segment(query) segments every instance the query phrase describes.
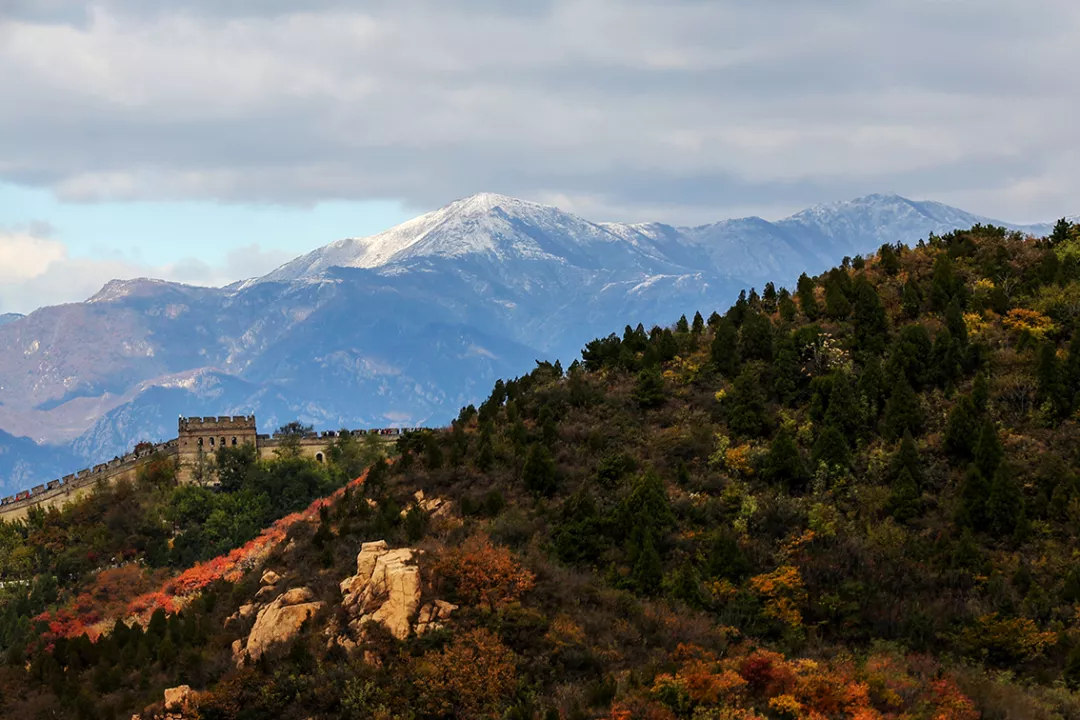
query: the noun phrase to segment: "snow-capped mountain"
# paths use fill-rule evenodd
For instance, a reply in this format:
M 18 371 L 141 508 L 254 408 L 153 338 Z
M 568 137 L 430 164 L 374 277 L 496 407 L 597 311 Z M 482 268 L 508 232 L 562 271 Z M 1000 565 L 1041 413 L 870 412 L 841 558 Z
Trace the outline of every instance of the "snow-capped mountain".
M 697 227 L 592 222 L 551 207 L 486 192 L 466 198 L 371 237 L 339 240 L 298 258 L 264 276 L 222 288 L 201 288 L 148 279 L 112 281 L 86 302 L 46 308 L 0 324 L 0 429 L 74 449 L 87 463 L 113 457 L 140 440 L 171 437 L 177 414 L 257 414 L 264 430 L 296 418 L 320 427 L 443 424 L 463 405 L 485 396 L 496 378 L 521 374 L 539 359 L 572 359 L 586 341 L 631 323 L 667 323 L 681 314 L 725 309 L 742 287 L 792 283 L 800 272 L 818 273 L 847 256 L 872 251 L 885 242 L 914 242 L 931 234 L 993 221 L 940 204 L 881 194 L 812 208 L 775 223 L 749 217 Z M 1016 228 L 1045 235 L 1050 225 Z M 14 487 L 0 477 L 0 490 Z

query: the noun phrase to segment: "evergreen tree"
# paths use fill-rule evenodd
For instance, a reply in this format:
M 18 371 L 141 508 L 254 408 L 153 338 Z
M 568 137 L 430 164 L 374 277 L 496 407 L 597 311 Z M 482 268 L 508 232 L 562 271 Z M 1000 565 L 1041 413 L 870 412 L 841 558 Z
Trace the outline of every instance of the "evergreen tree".
M 793 339 L 789 335 L 779 343 L 772 367 L 773 386 L 774 392 L 781 402 L 785 404 L 791 404 L 797 396 L 801 388 L 802 376 L 800 360 Z
M 933 344 L 926 328 L 921 324 L 915 323 L 902 328 L 889 353 L 888 371 L 891 376 L 890 380 L 895 381 L 896 376 L 902 374 L 915 391 L 921 390 L 926 382 L 932 354 Z
M 672 361 L 678 354 L 678 344 L 673 334 L 670 329 L 666 328 L 662 330 L 653 346 L 654 348 L 657 361 L 662 363 Z
M 765 284 L 762 297 L 762 307 L 765 312 L 770 314 L 776 311 L 777 308 L 778 294 L 774 283 L 770 281 Z
M 911 280 L 905 283 L 902 293 L 901 304 L 903 313 L 908 319 L 913 320 L 917 319 L 920 314 L 923 300 L 917 286 Z
M 846 319 L 851 312 L 851 304 L 844 292 L 842 286 L 838 280 L 826 280 L 825 293 L 826 313 L 829 318 L 837 321 Z
M 884 272 L 890 276 L 894 276 L 900 271 L 900 264 L 898 255 L 896 249 L 893 245 L 886 243 L 881 246 L 878 252 L 878 262 Z
M 749 312 L 745 318 L 739 334 L 739 352 L 742 360 L 760 360 L 764 362 L 772 361 L 773 348 L 772 325 L 768 317 L 756 312 Z
M 917 436 L 921 431 L 923 422 L 921 410 L 917 396 L 905 377 L 901 376 L 886 404 L 885 409 L 882 430 L 887 439 L 894 440 L 907 432 Z
M 681 601 L 693 608 L 701 607 L 702 603 L 701 579 L 693 563 L 687 560 L 681 563 L 664 581 L 668 596 L 674 600 Z
M 738 332 L 733 323 L 725 317 L 717 326 L 711 346 L 711 359 L 714 365 L 724 376 L 729 378 L 735 375 L 738 364 Z
M 844 372 L 834 373 L 827 409 L 824 416 L 824 422 L 839 429 L 847 440 L 854 440 L 860 425 L 860 411 L 856 399 L 855 389 L 849 375 Z
M 676 324 L 676 332 L 680 333 L 685 334 L 689 332 L 689 325 L 685 314 L 682 314 Z
M 818 318 L 820 314 L 820 309 L 815 294 L 815 282 L 804 273 L 798 279 L 796 292 L 801 310 L 806 317 L 812 321 Z
M 875 356 L 871 356 L 865 364 L 859 377 L 857 388 L 858 394 L 866 406 L 871 425 L 875 424 L 877 419 L 880 414 L 885 393 L 885 385 L 884 374 L 880 362 Z
M 631 574 L 631 580 L 634 590 L 644 595 L 656 595 L 660 589 L 662 581 L 662 565 L 660 556 L 655 546 L 651 529 L 645 528 L 641 534 L 641 539 L 637 549 Z
M 1067 415 L 1071 408 L 1072 399 L 1069 395 L 1057 357 L 1056 346 L 1053 342 L 1044 342 L 1040 348 L 1036 372 L 1038 401 L 1049 408 L 1052 417 L 1059 418 Z
M 477 441 L 475 462 L 477 469 L 485 472 L 491 469 L 494 465 L 495 459 L 494 448 L 489 425 L 486 424 L 481 427 Z
M 929 378 L 941 389 L 951 388 L 961 373 L 960 354 L 948 328 L 943 328 L 935 337 L 931 352 L 929 366 Z
M 702 333 L 705 325 L 705 323 L 700 311 L 694 313 L 695 314 L 692 322 L 691 331 L 694 335 L 698 335 Z
M 795 320 L 797 313 L 797 308 L 789 293 L 786 288 L 782 288 L 779 295 L 778 302 L 778 311 L 781 319 L 785 322 L 789 323 Z
M 959 289 L 960 281 L 955 274 L 952 262 L 947 253 L 941 253 L 935 261 L 931 284 L 930 301 L 930 306 L 933 311 L 944 312 Z
M 955 460 L 967 462 L 973 458 L 975 449 L 981 429 L 981 414 L 971 396 L 966 395 L 959 398 L 950 410 L 943 441 L 945 451 Z
M 987 526 L 990 531 L 1000 538 L 1011 536 L 1016 528 L 1024 502 L 1021 490 L 1012 473 L 1006 464 L 1000 463 L 991 482 L 985 508 Z
M 772 440 L 765 462 L 764 474 L 768 480 L 778 483 L 783 483 L 792 491 L 799 491 L 805 486 L 807 479 L 807 472 L 795 440 L 794 433 L 787 427 L 781 427 Z
M 864 276 L 860 275 L 855 284 L 854 329 L 856 347 L 862 351 L 877 354 L 884 350 L 887 337 L 887 320 L 885 310 L 876 289 Z
M 712 311 L 707 321 L 707 324 L 710 329 L 715 329 L 719 324 L 721 320 L 721 316 L 715 311 Z
M 946 326 L 954 341 L 961 346 L 967 345 L 968 340 L 967 327 L 963 317 L 963 312 L 958 298 L 954 297 L 946 310 L 945 317 Z
M 750 564 L 745 554 L 738 544 L 738 540 L 734 533 L 725 528 L 720 528 L 713 533 L 710 543 L 707 558 L 707 571 L 710 577 L 717 579 L 738 582 L 747 576 L 750 571 Z
M 906 467 L 901 470 L 899 477 L 893 482 L 888 507 L 890 513 L 898 522 L 905 523 L 919 516 L 921 512 L 921 500 L 917 482 Z
M 633 393 L 633 398 L 641 408 L 656 408 L 663 404 L 665 397 L 664 381 L 658 366 L 652 366 L 641 370 L 638 374 Z
M 737 328 L 741 327 L 747 313 L 751 310 L 745 289 L 740 293 L 735 303 L 728 311 L 727 316 L 734 324 Z
M 989 383 L 985 373 L 979 373 L 974 379 L 971 397 L 972 402 L 976 410 L 980 414 L 986 414 L 989 404 Z
M 960 525 L 978 530 L 985 529 L 987 523 L 986 506 L 986 501 L 990 491 L 990 484 L 975 463 L 968 467 L 961 484 L 960 491 L 960 506 L 957 521 Z
M 827 468 L 848 468 L 850 461 L 850 449 L 846 438 L 842 430 L 831 424 L 826 426 L 819 435 L 812 450 L 812 462 L 815 468 L 824 463 Z
M 974 459 L 976 465 L 985 478 L 993 478 L 1004 456 L 1004 450 L 995 427 L 991 420 L 986 419 L 983 423 L 975 448 Z
M 546 447 L 540 444 L 534 444 L 529 447 L 522 473 L 526 488 L 537 496 L 549 497 L 555 492 L 557 480 L 555 463 Z
M 923 476 L 920 458 L 914 439 L 910 432 L 905 432 L 897 452 L 892 459 L 890 472 L 894 485 L 898 482 L 901 475 L 905 472 L 910 475 L 916 486 L 916 490 L 921 490 L 923 483 Z
M 753 437 L 759 436 L 763 432 L 766 422 L 765 396 L 760 383 L 760 371 L 753 365 L 747 365 L 735 380 L 728 421 L 729 426 L 732 431 L 741 435 Z

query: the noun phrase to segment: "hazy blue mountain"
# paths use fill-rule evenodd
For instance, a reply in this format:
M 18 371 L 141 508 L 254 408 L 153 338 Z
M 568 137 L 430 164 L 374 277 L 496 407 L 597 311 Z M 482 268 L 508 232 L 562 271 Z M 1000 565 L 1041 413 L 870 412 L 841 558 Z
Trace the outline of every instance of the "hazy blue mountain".
M 993 221 L 942 205 L 882 194 L 814 207 L 777 222 L 749 217 L 696 227 L 590 222 L 552 207 L 487 193 L 463 199 L 372 237 L 340 240 L 300 257 L 261 277 L 222 288 L 203 288 L 145 279 L 111 282 L 86 302 L 41 309 L 0 327 L 0 428 L 45 442 L 67 443 L 86 464 L 111 458 L 140 441 L 173 437 L 178 415 L 257 414 L 264 432 L 297 417 L 318 427 L 444 424 L 461 406 L 485 396 L 496 378 L 521 374 L 539 359 L 573 359 L 585 341 L 632 323 L 664 323 L 684 312 L 724 310 L 742 287 L 792 283 L 800 272 L 819 273 L 845 256 L 873 251 L 884 242 L 915 242 L 931 234 Z M 13 445 L 7 454 L 23 463 L 1 477 L 0 488 L 56 474 L 44 460 L 35 476 L 32 448 Z M 1011 227 L 1044 235 L 1050 226 Z

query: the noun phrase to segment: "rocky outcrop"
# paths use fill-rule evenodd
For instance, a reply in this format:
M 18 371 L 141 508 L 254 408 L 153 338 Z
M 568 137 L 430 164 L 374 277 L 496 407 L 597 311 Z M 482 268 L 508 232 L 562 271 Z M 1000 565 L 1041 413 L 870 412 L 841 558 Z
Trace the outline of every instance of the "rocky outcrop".
M 195 694 L 192 688 L 187 685 L 181 685 L 173 688 L 169 688 L 164 691 L 164 705 L 166 710 L 186 710 Z
M 442 517 L 448 513 L 451 507 L 451 503 L 443 498 L 438 497 L 426 498 L 423 489 L 414 492 L 414 504 L 434 518 Z M 403 517 L 408 513 L 408 507 L 400 512 Z
M 422 633 L 438 626 L 437 621 L 446 619 L 457 606 L 438 600 L 421 606 L 422 581 L 418 561 L 422 552 L 411 548 L 389 549 L 385 541 L 376 541 L 363 544 L 357 559 L 357 573 L 341 582 L 340 589 L 344 596 L 342 605 L 353 619 L 349 625 L 358 637 L 362 636 L 363 626 L 369 622 L 381 623 L 396 638 L 403 640 L 413 632 Z
M 245 655 L 252 661 L 256 660 L 270 647 L 276 644 L 285 642 L 296 636 L 304 622 L 323 607 L 323 602 L 314 601 L 314 595 L 310 589 L 305 587 L 288 590 L 258 611 L 254 624 L 245 644 L 241 641 L 233 644 L 234 657 L 241 664 Z
M 260 581 L 260 585 L 276 585 L 282 577 L 272 570 L 266 570 L 263 574 Z

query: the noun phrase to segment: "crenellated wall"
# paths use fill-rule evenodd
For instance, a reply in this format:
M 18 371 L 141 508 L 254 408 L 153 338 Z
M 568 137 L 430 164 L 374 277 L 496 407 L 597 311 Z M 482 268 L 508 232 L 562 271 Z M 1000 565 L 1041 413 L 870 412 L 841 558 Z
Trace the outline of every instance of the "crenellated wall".
M 163 443 L 139 443 L 137 451 L 36 486 L 30 489 L 0 499 L 0 520 L 13 521 L 25 518 L 30 507 L 60 507 L 90 492 L 99 481 L 112 483 L 122 479 L 135 480 L 139 468 L 156 458 L 164 456 L 177 463 L 177 477 L 180 482 L 209 481 L 206 470 L 212 463 L 213 454 L 224 443 L 227 447 L 255 444 L 260 458 L 272 458 L 286 436 L 278 434 L 257 434 L 255 416 L 180 417 L 178 424 L 178 437 Z M 301 454 L 324 463 L 326 448 L 344 431 L 358 438 L 373 433 L 388 441 L 394 441 L 403 433 L 414 428 L 384 428 L 377 429 L 310 433 L 299 439 Z

